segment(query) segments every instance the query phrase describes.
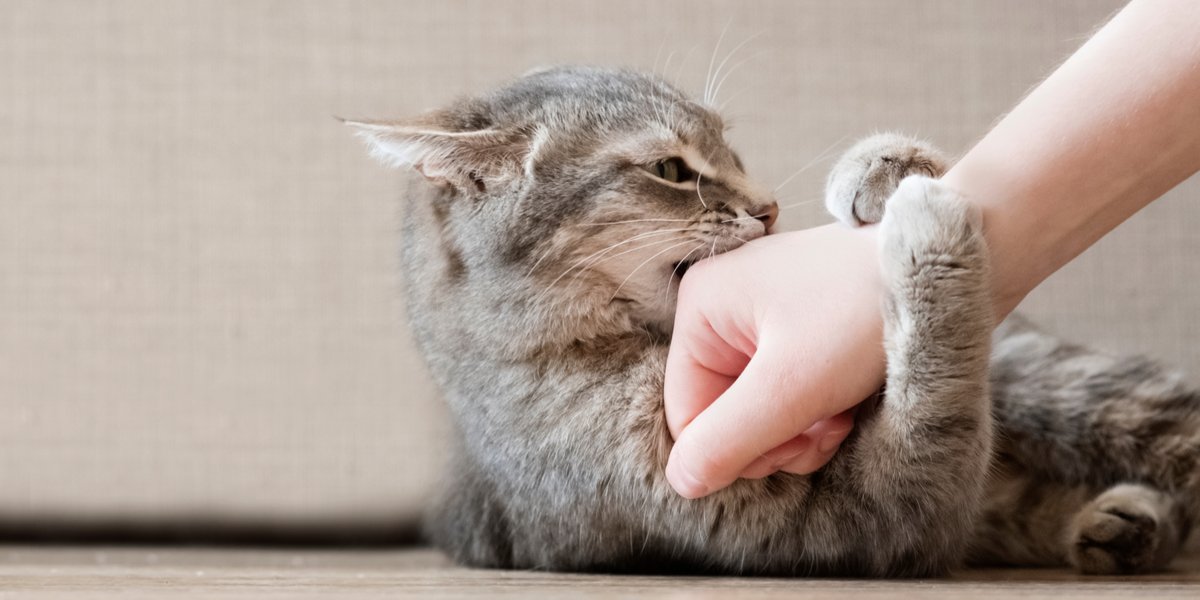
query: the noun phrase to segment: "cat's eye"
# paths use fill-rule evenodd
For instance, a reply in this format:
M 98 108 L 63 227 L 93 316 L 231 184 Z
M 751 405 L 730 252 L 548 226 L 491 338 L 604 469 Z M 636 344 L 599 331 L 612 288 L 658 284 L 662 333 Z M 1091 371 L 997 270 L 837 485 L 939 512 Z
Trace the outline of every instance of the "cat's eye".
M 696 179 L 696 173 L 689 168 L 682 158 L 675 157 L 656 162 L 646 167 L 646 170 L 657 177 L 672 183 L 680 183 L 690 181 Z

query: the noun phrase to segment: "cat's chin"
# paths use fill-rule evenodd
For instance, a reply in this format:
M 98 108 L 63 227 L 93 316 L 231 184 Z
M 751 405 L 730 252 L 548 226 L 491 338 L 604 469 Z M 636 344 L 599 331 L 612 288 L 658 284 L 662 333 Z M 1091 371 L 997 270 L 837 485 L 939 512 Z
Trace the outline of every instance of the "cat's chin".
M 640 324 L 641 328 L 650 335 L 662 341 L 668 341 L 671 337 L 673 330 L 674 318 L 663 321 L 656 321 L 644 322 Z
M 636 328 L 666 339 L 670 337 L 673 329 L 677 300 L 677 296 L 672 285 L 672 290 L 665 294 L 656 294 L 654 298 L 641 300 L 631 299 L 621 299 L 627 308 L 630 321 Z

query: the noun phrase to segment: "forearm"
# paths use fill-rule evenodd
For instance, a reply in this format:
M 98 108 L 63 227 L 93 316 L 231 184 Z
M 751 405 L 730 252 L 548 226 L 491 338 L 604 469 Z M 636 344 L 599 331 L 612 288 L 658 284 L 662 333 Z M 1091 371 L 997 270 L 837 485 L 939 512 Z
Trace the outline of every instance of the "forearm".
M 1200 169 L 1200 16 L 1200 3 L 1193 0 L 1135 0 L 1028 96 L 946 174 L 944 181 L 981 206 L 992 258 L 996 309 L 1002 317 L 1012 310 L 1029 291 L 1131 215 Z

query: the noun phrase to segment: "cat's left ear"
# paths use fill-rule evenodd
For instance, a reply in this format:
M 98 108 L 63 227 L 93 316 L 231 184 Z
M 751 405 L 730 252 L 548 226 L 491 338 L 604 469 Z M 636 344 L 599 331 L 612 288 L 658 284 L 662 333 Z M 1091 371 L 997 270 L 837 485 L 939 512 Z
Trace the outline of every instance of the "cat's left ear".
M 452 186 L 468 193 L 486 191 L 489 186 L 504 182 L 521 174 L 523 161 L 529 145 L 527 136 L 520 132 L 489 128 L 473 130 L 457 130 L 444 124 L 447 120 L 441 115 L 434 113 L 406 121 L 341 120 L 357 130 L 357 135 L 368 143 L 372 155 L 388 166 L 413 168 L 435 184 Z

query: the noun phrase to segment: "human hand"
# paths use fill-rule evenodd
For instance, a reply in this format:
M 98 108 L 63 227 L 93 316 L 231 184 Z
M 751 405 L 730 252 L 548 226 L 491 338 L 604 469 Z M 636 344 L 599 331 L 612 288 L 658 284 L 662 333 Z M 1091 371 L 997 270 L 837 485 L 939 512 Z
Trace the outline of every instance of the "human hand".
M 739 477 L 760 478 L 780 470 L 809 474 L 827 462 L 852 428 L 851 409 L 881 387 L 885 373 L 881 315 L 882 285 L 874 227 L 851 229 L 832 225 L 764 237 L 736 250 L 694 265 L 682 281 L 664 389 L 666 418 L 675 442 L 665 471 L 669 482 L 682 497 L 698 498 L 729 485 Z

